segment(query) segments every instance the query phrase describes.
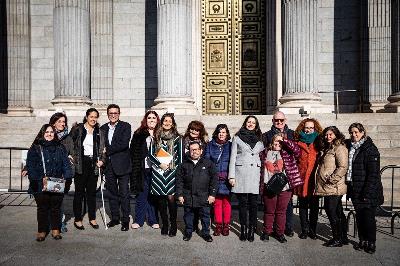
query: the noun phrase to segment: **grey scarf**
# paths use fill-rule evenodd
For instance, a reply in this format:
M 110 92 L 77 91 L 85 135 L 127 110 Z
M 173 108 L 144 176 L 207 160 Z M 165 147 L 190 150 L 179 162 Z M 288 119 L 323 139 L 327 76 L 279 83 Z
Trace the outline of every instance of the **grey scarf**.
M 349 153 L 348 165 L 348 169 L 346 179 L 346 181 L 351 182 L 352 180 L 352 168 L 353 158 L 355 154 L 356 150 L 358 150 L 365 141 L 365 138 L 362 138 L 360 141 L 356 142 L 351 142 L 351 147 Z

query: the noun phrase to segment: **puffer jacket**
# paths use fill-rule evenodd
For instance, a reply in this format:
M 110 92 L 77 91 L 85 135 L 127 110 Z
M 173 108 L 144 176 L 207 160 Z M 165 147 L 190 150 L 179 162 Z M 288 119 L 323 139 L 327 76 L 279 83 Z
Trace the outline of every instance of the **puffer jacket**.
M 222 195 L 229 195 L 231 187 L 228 181 L 228 174 L 230 157 L 231 151 L 231 142 L 229 141 L 221 145 L 216 142 L 215 139 L 212 139 L 207 146 L 204 154 L 204 158 L 211 160 L 216 166 L 218 172 L 219 182 L 218 190 L 217 194 Z
M 305 197 L 312 196 L 315 186 L 315 172 L 317 164 L 317 160 L 318 152 L 316 148 L 314 143 L 307 145 L 306 143 L 298 141 L 297 143 L 301 150 L 301 154 L 298 161 L 298 165 L 300 176 L 304 182 L 304 184 L 294 189 L 294 194 L 300 197 Z
M 383 190 L 380 173 L 380 153 L 370 137 L 366 137 L 365 141 L 355 153 L 353 157 L 352 166 L 352 180 L 348 186 L 348 193 L 354 205 L 357 205 L 361 207 L 374 207 L 383 204 Z M 347 146 L 350 151 L 351 141 L 347 141 Z
M 316 182 L 315 195 L 324 196 L 343 195 L 347 192 L 347 187 L 345 183 L 345 177 L 347 172 L 348 166 L 348 150 L 344 144 L 334 145 L 326 151 L 321 152 L 321 154 L 316 172 Z
M 49 177 L 63 178 L 66 179 L 66 186 L 66 190 L 69 190 L 69 187 L 67 188 L 71 183 L 72 176 L 72 172 L 67 152 L 64 146 L 57 141 L 55 140 L 49 142 L 47 141 L 41 141 L 40 144 L 35 144 L 28 150 L 27 159 L 27 166 L 29 181 L 29 187 L 28 194 L 37 194 L 42 192 L 43 184 L 43 178 L 46 174 Z M 42 161 L 41 148 L 42 150 L 45 163 L 46 173 L 44 173 L 43 160 Z

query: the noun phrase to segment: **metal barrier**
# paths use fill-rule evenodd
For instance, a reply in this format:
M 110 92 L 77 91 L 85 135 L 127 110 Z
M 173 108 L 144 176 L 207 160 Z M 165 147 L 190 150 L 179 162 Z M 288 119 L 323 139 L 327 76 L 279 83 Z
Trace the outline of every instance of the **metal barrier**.
M 8 192 L 25 193 L 28 191 L 25 189 L 23 189 L 23 178 L 24 178 L 20 172 L 20 180 L 19 189 L 15 189 L 12 187 L 14 187 L 12 183 L 12 152 L 15 151 L 27 151 L 28 149 L 29 148 L 13 147 L 0 147 L 0 150 L 9 150 L 9 175 L 8 180 L 9 178 L 8 187 L 9 188 L 1 188 L 0 186 L 0 192 Z M 22 161 L 21 163 L 21 171 L 22 169 Z
M 391 233 L 393 236 L 394 232 L 394 222 L 396 218 L 396 217 L 400 218 L 400 212 L 398 211 L 393 210 L 395 209 L 399 209 L 399 207 L 395 207 L 394 204 L 394 170 L 396 169 L 400 169 L 400 165 L 387 165 L 380 170 L 380 174 L 382 177 L 383 172 L 387 170 L 388 169 L 392 169 L 391 182 L 391 193 L 390 206 L 390 210 L 386 210 L 384 207 L 380 206 L 379 205 L 379 209 L 385 213 L 390 214 L 391 216 Z

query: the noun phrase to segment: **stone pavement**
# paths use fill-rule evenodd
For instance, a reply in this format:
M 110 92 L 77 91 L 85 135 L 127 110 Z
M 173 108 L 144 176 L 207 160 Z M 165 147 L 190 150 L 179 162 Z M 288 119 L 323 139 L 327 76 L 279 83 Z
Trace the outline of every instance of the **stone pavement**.
M 282 244 L 273 239 L 265 243 L 261 242 L 258 236 L 253 243 L 239 241 L 238 237 L 237 210 L 233 210 L 234 230 L 228 237 L 214 237 L 214 242 L 207 243 L 195 234 L 189 243 L 182 240 L 183 219 L 182 221 L 183 210 L 179 207 L 178 220 L 179 231 L 177 236 L 173 238 L 161 236 L 160 230 L 156 230 L 146 225 L 142 228 L 125 232 L 120 232 L 120 225 L 105 231 L 99 208 L 97 212 L 100 229 L 95 231 L 88 224 L 86 216 L 84 221 L 85 231 L 79 231 L 73 227 L 72 206 L 72 195 L 65 197 L 65 212 L 67 216 L 68 230 L 60 241 L 53 240 L 49 235 L 44 242 L 39 243 L 35 241 L 35 234 L 37 226 L 35 201 L 25 194 L 0 194 L 0 265 L 132 265 L 281 265 L 400 265 L 400 234 L 399 223 L 397 219 L 395 235 L 390 235 L 389 218 L 378 218 L 377 252 L 372 255 L 354 250 L 351 245 L 340 248 L 327 248 L 323 246 L 324 241 L 330 237 L 330 230 L 325 215 L 320 215 L 318 230 L 319 236 L 318 240 L 301 240 L 296 233 L 286 244 Z M 259 211 L 259 230 L 262 225 L 262 211 Z M 296 227 L 294 231 L 299 232 L 297 214 L 295 220 Z M 357 239 L 350 237 L 351 242 L 355 243 Z M 101 206 L 100 199 L 97 207 Z

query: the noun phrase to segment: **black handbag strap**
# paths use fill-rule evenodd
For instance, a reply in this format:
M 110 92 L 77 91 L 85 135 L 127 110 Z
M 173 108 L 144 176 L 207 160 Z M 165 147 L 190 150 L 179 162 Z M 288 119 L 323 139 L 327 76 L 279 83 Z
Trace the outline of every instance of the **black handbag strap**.
M 46 170 L 44 157 L 42 147 L 43 146 L 39 145 L 41 156 L 43 165 L 44 175 L 47 176 L 47 172 Z

